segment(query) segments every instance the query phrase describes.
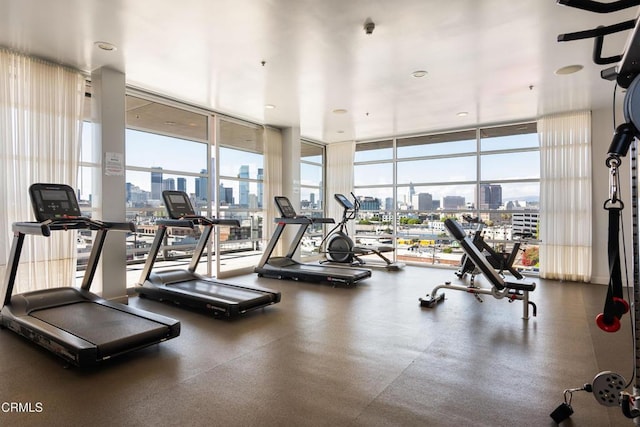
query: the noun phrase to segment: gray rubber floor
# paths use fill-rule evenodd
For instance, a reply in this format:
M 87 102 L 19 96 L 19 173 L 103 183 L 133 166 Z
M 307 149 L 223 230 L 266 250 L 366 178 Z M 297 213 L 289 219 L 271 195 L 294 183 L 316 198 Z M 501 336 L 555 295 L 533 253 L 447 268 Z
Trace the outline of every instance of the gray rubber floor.
M 539 288 L 531 295 L 538 307 L 538 317 L 522 321 L 522 303 L 484 297 L 482 304 L 466 292 L 446 291 L 447 299 L 432 310 L 419 307 L 418 299 L 444 280 L 459 282 L 452 270 L 408 266 L 400 272 L 374 271 L 372 277 L 351 288 L 243 276 L 230 281 L 267 287 L 282 291 L 282 302 L 232 321 L 212 319 L 206 315 L 167 304 L 131 297 L 129 304 L 182 320 L 182 336 L 106 363 L 91 372 L 65 367 L 61 360 L 7 330 L 0 331 L 0 426 L 189 426 L 554 426 L 549 414 L 562 402 L 563 390 L 591 382 L 597 373 L 610 369 L 629 378 L 633 367 L 629 317 L 624 318 L 622 331 L 612 334 L 601 332 L 593 319 L 603 309 L 605 286 L 536 280 Z M 574 415 L 562 425 L 585 426 L 613 426 L 634 425 L 617 409 L 599 405 L 592 394 L 581 392 L 573 396 Z M 10 403 L 18 402 L 22 412 L 12 412 Z

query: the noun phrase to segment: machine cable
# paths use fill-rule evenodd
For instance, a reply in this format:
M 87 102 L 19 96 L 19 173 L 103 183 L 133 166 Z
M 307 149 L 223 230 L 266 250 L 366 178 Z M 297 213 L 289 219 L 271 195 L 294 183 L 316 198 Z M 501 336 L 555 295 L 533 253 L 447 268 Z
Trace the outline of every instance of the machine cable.
M 609 198 L 605 202 L 603 208 L 608 211 L 608 247 L 609 281 L 603 312 L 597 315 L 596 322 L 599 328 L 607 332 L 615 332 L 619 330 L 621 317 L 629 311 L 629 303 L 624 299 L 620 257 L 620 228 L 622 221 L 621 213 L 624 208 L 624 203 L 619 199 L 620 181 L 619 173 L 620 159 L 620 153 L 610 152 L 609 156 L 606 161 L 610 171 L 609 176 L 610 189 Z

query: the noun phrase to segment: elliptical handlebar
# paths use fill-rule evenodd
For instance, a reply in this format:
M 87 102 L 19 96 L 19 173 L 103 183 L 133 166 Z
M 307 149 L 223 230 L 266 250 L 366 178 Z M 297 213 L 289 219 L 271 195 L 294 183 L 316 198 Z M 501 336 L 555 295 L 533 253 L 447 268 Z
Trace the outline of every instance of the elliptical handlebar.
M 343 207 L 343 215 L 340 224 L 344 227 L 349 220 L 355 219 L 360 208 L 360 202 L 353 192 L 350 192 L 353 199 L 353 203 L 344 195 L 337 192 L 334 196 L 335 200 Z
M 350 193 L 353 198 L 354 202 L 353 201 L 355 213 L 357 214 L 357 211 L 359 211 L 361 204 L 359 200 L 356 195 L 352 192 L 350 192 Z

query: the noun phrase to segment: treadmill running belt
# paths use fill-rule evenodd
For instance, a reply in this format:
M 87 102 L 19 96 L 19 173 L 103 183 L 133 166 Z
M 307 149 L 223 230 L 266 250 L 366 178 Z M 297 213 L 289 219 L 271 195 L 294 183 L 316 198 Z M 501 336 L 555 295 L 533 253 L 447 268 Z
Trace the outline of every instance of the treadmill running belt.
M 250 300 L 255 300 L 264 299 L 270 302 L 271 296 L 262 292 L 243 288 L 219 285 L 214 282 L 205 280 L 191 280 L 168 285 L 172 288 L 176 288 L 197 295 L 204 295 L 231 303 L 241 303 Z
M 143 346 L 150 342 L 157 341 L 167 334 L 168 327 L 163 324 L 93 302 L 81 302 L 73 304 L 33 311 L 29 315 L 79 337 L 97 346 L 102 358 L 138 346 Z

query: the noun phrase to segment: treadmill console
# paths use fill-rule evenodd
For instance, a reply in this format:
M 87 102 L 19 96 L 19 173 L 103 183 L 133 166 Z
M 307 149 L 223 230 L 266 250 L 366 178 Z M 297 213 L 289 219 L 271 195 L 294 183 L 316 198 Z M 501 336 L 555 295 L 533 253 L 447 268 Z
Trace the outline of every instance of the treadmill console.
M 283 196 L 276 196 L 274 199 L 277 206 L 283 218 L 294 218 L 297 216 L 296 212 L 290 202 L 288 198 Z
M 186 193 L 181 191 L 165 190 L 162 194 L 168 214 L 171 219 L 178 219 L 186 217 L 192 217 L 196 216 L 194 209 L 189 198 Z
M 354 209 L 354 207 L 353 203 L 342 194 L 335 194 L 334 197 L 340 204 L 343 208 L 350 210 Z
M 81 212 L 79 207 L 74 189 L 67 185 L 57 184 L 46 184 L 39 183 L 30 185 L 29 192 L 36 219 L 39 222 L 64 218 L 81 216 Z

